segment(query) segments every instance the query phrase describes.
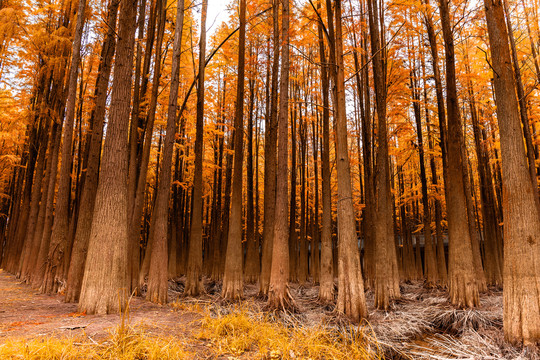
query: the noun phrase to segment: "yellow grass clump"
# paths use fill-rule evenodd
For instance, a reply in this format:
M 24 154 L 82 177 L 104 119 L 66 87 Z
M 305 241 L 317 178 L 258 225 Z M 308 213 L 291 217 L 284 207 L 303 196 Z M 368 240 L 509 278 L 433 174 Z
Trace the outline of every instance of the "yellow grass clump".
M 0 359 L 49 360 L 109 359 L 132 360 L 191 359 L 182 342 L 177 338 L 160 338 L 153 336 L 148 336 L 144 331 L 133 328 L 126 328 L 118 327 L 107 339 L 98 343 L 88 338 L 67 338 L 41 337 L 30 340 L 21 339 L 9 340 L 0 345 Z
M 294 323 L 288 324 L 282 321 L 273 319 L 273 314 L 255 311 L 247 306 L 240 305 L 224 315 L 216 315 L 207 310 L 202 314 L 201 327 L 198 338 L 210 342 L 210 347 L 216 357 L 227 355 L 244 359 L 333 359 L 339 360 L 362 359 L 383 359 L 382 351 L 378 347 L 375 341 L 364 333 L 361 328 L 350 327 L 346 332 L 333 330 L 321 324 L 309 327 Z

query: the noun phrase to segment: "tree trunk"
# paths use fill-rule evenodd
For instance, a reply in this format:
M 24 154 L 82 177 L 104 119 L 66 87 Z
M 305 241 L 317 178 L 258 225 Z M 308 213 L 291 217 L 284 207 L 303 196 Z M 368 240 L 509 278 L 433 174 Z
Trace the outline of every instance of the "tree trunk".
M 341 8 L 341 0 L 336 0 L 334 4 L 335 28 L 335 64 L 336 68 L 334 82 L 336 88 L 334 101 L 335 111 L 336 162 L 338 185 L 337 215 L 338 219 L 338 287 L 337 310 L 347 315 L 354 321 L 358 321 L 362 318 L 367 317 L 367 312 L 356 230 L 355 210 L 353 205 L 350 166 L 348 151 L 344 67 L 344 63 Z M 332 14 L 331 8 L 327 8 L 327 13 Z
M 277 173 L 282 175 L 277 177 L 276 184 L 276 199 L 275 212 L 274 235 L 272 243 L 272 251 L 271 270 L 268 295 L 268 307 L 276 309 L 285 309 L 294 306 L 293 300 L 288 290 L 289 260 L 289 251 L 287 241 L 289 236 L 288 223 L 288 211 L 287 207 L 288 181 L 287 177 L 288 171 L 288 116 L 289 94 L 289 46 L 290 42 L 289 25 L 290 10 L 289 9 L 289 0 L 282 0 L 282 52 L 278 125 Z
M 378 124 L 377 133 L 378 144 L 377 148 L 375 180 L 374 223 L 375 235 L 375 304 L 377 308 L 386 310 L 389 306 L 389 299 L 400 298 L 399 273 L 393 235 L 393 226 L 389 163 L 387 126 L 386 121 L 386 102 L 387 95 L 385 61 L 382 56 L 379 12 L 377 1 L 369 0 L 368 5 L 369 22 L 371 39 L 371 51 L 373 59 L 373 66 Z
M 271 86 L 271 98 L 270 109 L 269 115 L 265 120 L 265 140 L 264 189 L 264 216 L 263 239 L 261 270 L 259 282 L 259 294 L 264 296 L 268 295 L 272 261 L 276 200 L 276 184 L 277 160 L 276 151 L 277 147 L 278 109 L 278 80 L 280 51 L 279 36 L 279 0 L 273 0 L 273 56 Z
M 227 299 L 236 299 L 241 298 L 243 294 L 242 243 L 242 201 L 243 179 L 243 152 L 244 126 L 243 122 L 244 110 L 244 85 L 245 63 L 246 19 L 246 0 L 240 0 L 239 17 L 240 23 L 238 65 L 237 97 L 236 97 L 235 120 L 234 125 L 235 129 L 234 136 L 235 147 L 232 191 L 231 214 L 229 220 L 229 231 L 225 263 L 225 267 L 223 283 L 222 296 Z
M 449 5 L 446 0 L 439 0 L 439 6 L 441 15 L 446 58 L 446 73 L 448 128 L 448 172 L 445 183 L 447 198 L 447 207 L 449 234 L 449 271 L 448 275 L 450 298 L 452 303 L 460 307 L 473 307 L 479 305 L 478 285 L 475 278 L 471 238 L 469 229 L 467 209 L 464 176 L 465 172 L 463 158 L 463 151 L 462 126 L 457 95 L 455 68 L 454 41 L 450 22 Z
M 327 58 L 324 44 L 323 33 L 323 24 L 319 22 L 318 27 L 319 51 L 319 60 L 321 64 L 321 91 L 323 107 L 322 112 L 322 128 L 323 144 L 321 153 L 322 167 L 322 214 L 321 247 L 320 281 L 319 294 L 319 300 L 324 303 L 333 302 L 334 298 L 333 254 L 332 247 L 332 223 L 331 186 L 330 159 L 330 128 L 329 95 L 329 86 Z M 321 0 L 319 0 L 317 8 L 321 10 Z
M 193 183 L 193 201 L 191 215 L 191 222 L 186 285 L 184 294 L 190 296 L 196 296 L 204 290 L 202 284 L 201 278 L 202 274 L 203 248 L 203 226 L 202 222 L 203 200 L 202 198 L 203 194 L 203 153 L 204 149 L 203 145 L 204 117 L 204 91 L 206 48 L 206 24 L 208 0 L 203 0 L 201 14 L 201 31 L 199 47 L 199 63 L 197 97 L 196 135 L 194 151 L 195 155 Z
M 68 239 L 71 187 L 72 148 L 76 93 L 78 73 L 80 58 L 81 42 L 84 28 L 86 0 L 79 0 L 77 14 L 77 19 L 73 41 L 71 65 L 69 75 L 65 116 L 64 132 L 62 147 L 61 169 L 60 174 L 57 202 L 52 230 L 50 247 L 46 265 L 44 280 L 40 292 L 48 294 L 55 293 L 61 286 L 65 286 L 63 275 L 64 256 Z
M 95 100 L 95 107 L 91 114 L 93 127 L 90 134 L 88 160 L 86 171 L 86 176 L 80 202 L 81 206 L 79 212 L 77 227 L 74 240 L 71 260 L 67 277 L 67 282 L 65 302 L 74 302 L 78 301 L 84 271 L 93 216 L 94 212 L 95 198 L 98 186 L 100 158 L 102 145 L 103 129 L 106 108 L 107 92 L 116 44 L 115 34 L 117 14 L 120 0 L 109 0 L 107 24 L 109 24 L 108 31 L 104 40 L 101 52 L 101 61 L 99 67 L 94 96 Z
M 508 35 L 505 22 L 502 3 L 498 0 L 484 0 L 485 6 L 494 78 L 497 110 L 501 144 L 504 212 L 504 279 L 503 308 L 504 332 L 507 340 L 516 343 L 532 344 L 540 340 L 540 284 L 538 280 L 540 276 L 540 212 L 534 197 L 534 191 L 528 170 L 519 115 L 518 102 L 515 91 L 515 84 L 512 69 L 510 51 L 508 45 Z
M 128 165 L 128 140 L 126 134 L 128 133 L 131 96 L 133 54 L 137 4 L 136 0 L 121 0 L 119 20 L 118 37 L 108 125 L 103 149 L 100 176 L 96 197 L 87 257 L 78 308 L 80 312 L 103 314 L 116 312 L 124 308 L 129 294 L 128 253 L 128 203 L 127 199 Z
M 176 119 L 179 83 L 179 75 L 182 33 L 184 18 L 184 0 L 178 0 L 172 59 L 171 80 L 167 116 L 167 126 L 163 149 L 163 158 L 161 162 L 161 170 L 159 176 L 157 195 L 155 207 L 153 214 L 154 220 L 150 236 L 154 239 L 150 262 L 147 297 L 150 301 L 161 304 L 167 303 L 168 278 L 168 248 L 167 244 L 168 224 L 168 215 L 172 170 L 172 162 L 176 130 Z M 165 26 L 165 8 L 158 26 Z M 158 50 L 160 42 L 158 39 Z

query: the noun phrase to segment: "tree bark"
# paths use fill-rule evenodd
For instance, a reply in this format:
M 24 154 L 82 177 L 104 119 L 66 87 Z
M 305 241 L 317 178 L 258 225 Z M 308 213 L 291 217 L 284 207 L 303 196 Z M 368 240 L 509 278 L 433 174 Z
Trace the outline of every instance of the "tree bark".
M 229 220 L 229 231 L 225 263 L 222 296 L 227 299 L 236 299 L 241 298 L 243 294 L 242 241 L 242 203 L 243 178 L 243 155 L 244 125 L 243 121 L 244 111 L 244 85 L 245 63 L 246 21 L 246 0 L 240 0 L 239 14 L 240 26 L 238 56 L 238 74 L 236 103 L 234 127 L 235 127 L 234 138 L 235 146 L 232 191 L 231 214 Z
M 133 54 L 137 4 L 137 0 L 121 0 L 119 20 L 118 37 L 108 125 L 103 149 L 100 176 L 96 197 L 87 257 L 79 302 L 78 311 L 90 314 L 100 314 L 117 312 L 126 306 L 130 284 L 128 270 L 128 187 L 128 140 L 126 134 L 128 133 L 131 96 Z
M 504 246 L 504 269 L 503 310 L 504 331 L 506 339 L 515 343 L 531 344 L 540 341 L 540 284 L 538 280 L 540 276 L 540 212 L 534 197 L 534 191 L 528 170 L 515 89 L 515 83 L 508 41 L 508 35 L 504 17 L 503 5 L 500 0 L 484 0 L 493 70 L 497 110 L 501 144 L 503 186 Z
M 191 215 L 191 222 L 186 285 L 184 294 L 190 296 L 196 296 L 204 290 L 201 279 L 202 273 L 203 249 L 203 226 L 202 222 L 203 208 L 203 173 L 202 175 L 203 159 L 204 105 L 204 91 L 206 48 L 206 24 L 208 0 L 203 0 L 201 14 L 201 31 L 199 47 L 199 63 L 197 97 L 196 131 L 195 148 L 194 146 L 195 155 L 193 185 L 193 201 Z

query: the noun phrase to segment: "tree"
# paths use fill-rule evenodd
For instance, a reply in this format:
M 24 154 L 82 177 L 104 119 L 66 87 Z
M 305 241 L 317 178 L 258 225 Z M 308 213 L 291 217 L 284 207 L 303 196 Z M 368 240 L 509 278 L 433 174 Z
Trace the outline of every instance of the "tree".
M 282 0 L 282 51 L 278 124 L 277 174 L 283 174 L 277 177 L 276 185 L 276 197 L 274 231 L 272 243 L 272 256 L 268 298 L 268 304 L 270 308 L 279 309 L 285 309 L 294 306 L 293 300 L 288 290 L 289 261 L 288 236 L 288 210 L 287 206 L 288 180 L 286 175 L 288 171 L 288 122 L 289 90 L 289 50 L 290 42 L 289 25 L 290 19 L 289 0 Z
M 484 0 L 494 80 L 498 120 L 500 130 L 504 205 L 503 209 L 504 223 L 504 268 L 503 309 L 504 331 L 506 339 L 515 343 L 522 342 L 527 345 L 540 341 L 540 285 L 538 281 L 540 277 L 540 212 L 528 170 L 515 87 L 515 80 L 512 68 L 512 62 L 508 42 L 508 33 L 504 17 L 503 5 L 501 1 L 492 1 Z
M 367 313 L 358 245 L 355 222 L 355 211 L 353 206 L 349 156 L 348 151 L 345 91 L 344 66 L 341 8 L 341 0 L 334 0 L 334 12 L 327 8 L 329 19 L 334 13 L 335 21 L 335 50 L 336 70 L 334 79 L 336 88 L 334 101 L 335 107 L 336 155 L 338 186 L 337 202 L 338 236 L 338 287 L 337 310 L 344 313 L 355 321 L 367 317 Z
M 243 166 L 243 152 L 244 128 L 243 124 L 244 108 L 244 86 L 245 64 L 246 20 L 246 0 L 240 0 L 239 14 L 240 22 L 239 44 L 238 51 L 238 72 L 237 91 L 234 126 L 235 128 L 234 135 L 235 149 L 233 171 L 231 214 L 229 220 L 229 231 L 225 263 L 225 269 L 223 282 L 222 297 L 229 299 L 236 299 L 241 297 L 243 293 L 242 244 L 242 204 Z
M 121 0 L 120 7 L 117 48 L 115 62 L 108 126 L 103 148 L 99 183 L 96 195 L 94 214 L 90 235 L 87 257 L 78 308 L 80 312 L 103 314 L 119 311 L 126 304 L 130 282 L 128 275 L 128 216 L 127 212 L 128 148 L 127 135 L 128 131 L 131 94 L 133 54 L 137 4 L 137 0 Z
M 199 63 L 197 97 L 196 134 L 194 152 L 195 150 L 195 157 L 193 183 L 193 192 L 192 196 L 193 200 L 191 216 L 191 226 L 190 230 L 188 262 L 186 286 L 184 292 L 185 295 L 196 296 L 203 290 L 201 281 L 203 253 L 202 245 L 203 239 L 202 216 L 203 206 L 202 201 L 203 183 L 202 172 L 203 162 L 204 100 L 204 89 L 206 49 L 206 23 L 208 0 L 203 0 L 201 14 L 201 32 L 199 44 Z
M 167 303 L 168 285 L 168 254 L 167 243 L 168 215 L 172 169 L 172 162 L 176 130 L 177 105 L 178 97 L 180 59 L 182 43 L 181 44 L 184 21 L 184 0 L 178 0 L 172 59 L 171 86 L 170 84 L 169 102 L 167 116 L 167 127 L 162 160 L 155 207 L 153 215 L 155 219 L 150 236 L 154 238 L 153 248 L 150 261 L 150 269 L 149 273 L 147 297 L 150 301 L 162 304 Z

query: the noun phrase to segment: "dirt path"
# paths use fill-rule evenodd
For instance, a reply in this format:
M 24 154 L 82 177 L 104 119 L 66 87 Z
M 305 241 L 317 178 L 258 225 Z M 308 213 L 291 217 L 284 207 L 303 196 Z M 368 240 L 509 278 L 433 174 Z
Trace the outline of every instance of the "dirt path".
M 62 295 L 45 295 L 39 294 L 29 286 L 16 280 L 14 276 L 0 270 L 0 343 L 7 338 L 34 338 L 42 336 L 67 337 L 78 337 L 82 335 L 98 340 L 108 336 L 121 322 L 121 315 L 86 315 L 77 313 L 77 304 L 65 303 Z M 174 311 L 168 306 L 158 306 L 139 298 L 133 298 L 130 304 L 130 324 L 144 327 L 148 333 L 159 335 L 163 334 L 172 335 L 178 334 L 184 336 L 196 328 L 200 316 L 194 313 L 179 311 Z

